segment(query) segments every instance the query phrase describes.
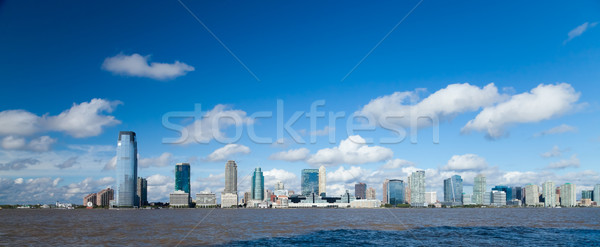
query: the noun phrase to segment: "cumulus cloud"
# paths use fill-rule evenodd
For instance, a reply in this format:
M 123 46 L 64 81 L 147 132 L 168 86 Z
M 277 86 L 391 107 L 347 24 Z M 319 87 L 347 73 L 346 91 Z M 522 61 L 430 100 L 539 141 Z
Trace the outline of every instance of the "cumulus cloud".
M 414 164 L 415 163 L 406 160 L 400 159 L 393 159 L 388 161 L 381 167 L 384 169 L 397 169 L 401 167 L 409 166 L 413 166 Z
M 145 56 L 135 53 L 131 55 L 119 54 L 113 57 L 109 57 L 105 59 L 102 65 L 102 68 L 115 74 L 128 76 L 143 77 L 159 80 L 167 80 L 176 78 L 195 70 L 195 68 L 182 62 L 176 61 L 172 64 L 166 63 L 161 63 L 153 62 L 148 64 L 150 56 Z
M 367 105 L 363 106 L 358 113 L 360 115 L 372 116 L 381 125 L 388 123 L 397 124 L 404 128 L 415 127 L 421 128 L 432 125 L 431 119 L 438 119 L 451 118 L 460 113 L 475 111 L 483 107 L 489 106 L 504 99 L 506 97 L 500 94 L 496 86 L 491 83 L 482 88 L 466 83 L 463 84 L 451 84 L 444 88 L 439 90 L 420 101 L 419 101 L 419 90 L 412 92 L 396 92 L 390 95 L 383 96 L 370 101 Z
M 557 146 L 554 146 L 550 151 L 542 153 L 541 156 L 545 158 L 558 157 L 560 157 L 561 156 L 563 152 L 568 151 L 568 149 L 562 150 Z
M 159 157 L 145 158 L 139 159 L 138 163 L 139 167 L 143 168 L 154 167 L 165 167 L 170 165 L 174 165 L 172 161 L 172 154 L 167 152 L 163 152 Z M 115 158 L 115 165 L 116 163 L 116 156 Z
M 282 169 L 273 168 L 273 169 L 263 172 L 265 184 L 265 188 L 270 189 L 274 189 L 276 183 L 279 181 L 283 182 L 285 187 L 288 189 L 292 188 L 296 188 L 299 184 L 299 180 L 297 176 L 293 173 Z
M 10 150 L 27 150 L 39 152 L 45 152 L 50 150 L 52 144 L 56 142 L 56 139 L 52 138 L 48 136 L 43 136 L 32 139 L 28 144 L 26 139 L 22 137 L 11 136 L 7 136 L 2 139 L 0 145 L 3 149 Z
M 25 147 L 26 143 L 26 142 L 25 138 L 18 137 L 12 136 L 5 136 L 7 137 L 3 138 L 1 144 L 2 148 L 7 149 L 21 149 Z
M 578 159 L 576 154 L 573 154 L 570 159 L 565 159 L 550 163 L 548 167 L 546 168 L 553 169 L 563 169 L 572 167 L 577 168 L 580 166 L 580 160 Z
M 8 110 L 0 112 L 0 125 L 3 126 L 0 130 L 0 135 L 29 136 L 40 132 L 53 131 L 57 131 L 65 133 L 77 138 L 96 136 L 102 133 L 104 127 L 120 124 L 120 121 L 113 116 L 102 114 L 105 112 L 110 114 L 121 101 L 110 101 L 102 99 L 92 99 L 91 101 L 73 105 L 70 109 L 64 111 L 56 116 L 47 116 L 49 115 L 38 116 L 32 113 L 22 110 Z M 39 139 L 31 144 L 33 148 L 43 149 L 53 142 L 51 138 L 46 136 Z
M 115 170 L 116 168 L 116 162 L 117 158 L 118 157 L 114 156 L 107 162 L 105 164 L 102 170 L 102 171 Z
M 231 126 L 241 127 L 244 124 L 252 124 L 253 120 L 247 116 L 247 113 L 241 110 L 234 110 L 230 109 L 230 106 L 219 104 L 205 114 L 199 119 L 197 119 L 191 124 L 185 127 L 182 131 L 182 136 L 177 140 L 175 140 L 171 143 L 178 144 L 189 144 L 194 142 L 203 143 L 207 143 L 214 139 L 221 141 L 227 141 L 227 137 L 223 131 Z
M 575 132 L 578 130 L 575 127 L 564 124 L 557 126 L 552 128 L 535 134 L 534 137 L 538 137 L 548 135 L 566 133 L 571 132 Z
M 79 182 L 61 186 L 59 185 L 62 180 L 62 178 L 40 177 L 27 179 L 20 178 L 14 179 L 4 178 L 0 178 L 0 201 L 12 204 L 51 203 L 58 201 L 65 202 L 69 202 L 81 204 L 81 199 L 86 195 L 90 193 L 94 193 L 99 191 L 114 184 L 115 180 L 113 177 L 105 177 L 96 179 L 92 178 L 86 178 Z
M 275 153 L 269 156 L 269 159 L 274 160 L 281 160 L 293 162 L 296 161 L 301 161 L 305 160 L 308 156 L 310 152 L 307 148 L 301 148 L 297 149 L 291 149 L 287 151 L 283 151 Z
M 74 156 L 76 157 L 72 157 L 59 164 L 55 165 L 57 168 L 62 169 L 73 167 L 74 165 L 78 163 L 77 160 L 78 157 Z
M 232 158 L 230 157 L 236 154 L 246 154 L 250 153 L 250 148 L 246 146 L 239 144 L 228 144 L 214 151 L 214 152 L 207 156 L 206 160 L 211 161 L 222 161 L 227 160 Z
M 595 27 L 598 23 L 599 22 L 588 23 L 590 22 L 586 22 L 580 25 L 568 32 L 568 36 L 567 40 L 566 40 L 562 43 L 565 44 L 575 38 L 581 35 L 590 28 L 591 28 Z
M 338 147 L 319 149 L 316 154 L 310 156 L 307 160 L 308 163 L 314 166 L 324 165 L 325 166 L 330 166 L 338 164 L 361 164 L 378 162 L 391 159 L 393 155 L 393 151 L 391 149 L 379 146 L 367 146 L 365 139 L 358 135 L 350 136 L 346 139 L 342 140 Z
M 487 168 L 488 165 L 485 159 L 474 154 L 466 154 L 462 155 L 453 155 L 447 163 L 442 169 L 445 170 L 461 171 L 470 170 L 481 170 Z
M 22 159 L 18 159 L 5 163 L 0 163 L 0 170 L 21 170 L 26 168 L 29 166 L 38 164 L 40 161 L 36 159 L 30 158 L 26 158 Z
M 579 99 L 580 93 L 576 92 L 570 84 L 564 83 L 549 85 L 541 84 L 529 92 L 513 95 L 509 100 L 493 106 L 486 107 L 472 120 L 471 120 L 463 127 L 462 132 L 467 133 L 471 131 L 485 131 L 488 138 L 498 138 L 505 135 L 505 128 L 511 124 L 524 123 L 532 123 L 557 117 L 566 113 L 576 108 L 576 103 Z

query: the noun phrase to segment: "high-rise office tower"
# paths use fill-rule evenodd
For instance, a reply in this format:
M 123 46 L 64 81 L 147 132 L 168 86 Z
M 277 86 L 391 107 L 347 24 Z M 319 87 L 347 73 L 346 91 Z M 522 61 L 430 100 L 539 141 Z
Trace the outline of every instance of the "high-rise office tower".
M 525 186 L 525 205 L 530 206 L 537 206 L 539 203 L 539 189 L 538 185 L 530 184 L 529 184 Z
M 600 207 L 600 184 L 598 184 L 594 186 L 593 194 L 593 198 L 592 198 L 594 202 L 598 202 L 597 203 Z
M 377 199 L 376 198 L 376 191 L 373 187 L 369 187 L 366 192 L 366 199 L 373 200 Z
M 563 185 L 562 184 L 560 193 L 561 198 L 560 202 L 562 207 L 573 207 L 577 206 L 576 193 L 576 184 L 567 183 Z
M 473 197 L 473 198 L 472 202 L 477 205 L 482 205 L 484 204 L 484 200 L 483 200 L 486 189 L 487 184 L 486 183 L 486 178 L 484 175 L 480 174 L 474 178 Z
M 592 199 L 593 197 L 593 190 L 582 190 L 581 195 L 582 193 L 581 199 Z
M 257 167 L 254 172 L 252 178 L 252 187 L 251 185 L 252 200 L 261 200 L 261 201 L 265 199 L 264 179 L 263 172 L 262 172 L 260 167 Z
M 512 199 L 513 192 L 513 188 L 508 186 L 499 185 L 492 188 L 492 191 L 501 191 L 505 192 L 506 196 L 506 201 L 508 202 L 512 200 L 513 198 Z
M 309 196 L 311 195 L 311 193 L 319 194 L 319 169 L 302 169 L 301 183 L 302 195 Z
M 425 198 L 425 171 L 416 171 L 411 174 L 410 184 L 411 198 L 411 205 L 417 207 L 426 207 L 427 205 Z
M 392 179 L 388 181 L 387 186 L 388 184 L 387 193 L 388 203 L 394 205 L 403 204 L 406 202 L 405 197 L 405 184 L 403 180 L 396 179 Z
M 326 196 L 326 169 L 324 166 L 320 166 L 319 170 L 318 181 L 318 194 L 321 196 Z
M 138 166 L 137 153 L 137 141 L 135 132 L 129 131 L 120 131 L 119 134 L 117 148 L 116 166 L 117 180 L 116 201 L 115 205 L 118 207 L 130 207 L 137 206 L 136 200 L 137 182 L 137 170 Z
M 147 196 L 147 180 L 144 178 L 138 177 L 137 180 L 137 184 L 136 199 L 138 200 L 138 204 L 139 206 L 143 206 L 148 205 Z
M 461 205 L 462 203 L 463 185 L 463 181 L 460 175 L 455 175 L 450 178 L 444 180 L 444 201 L 445 203 L 449 203 L 453 205 Z
M 364 183 L 358 183 L 356 184 L 355 185 L 355 194 L 356 198 L 361 199 L 366 199 L 366 191 L 367 185 Z
M 225 172 L 225 188 L 223 192 L 224 193 L 237 193 L 237 165 L 234 160 L 230 160 L 226 163 Z
M 385 179 L 385 180 L 383 184 L 383 203 L 385 204 L 389 204 L 388 195 L 388 189 L 389 179 Z
M 190 194 L 190 172 L 191 174 L 190 168 L 190 164 L 188 163 L 177 163 L 175 169 L 175 191 L 179 190 L 184 192 Z
M 550 181 L 547 181 L 543 183 L 542 188 L 542 196 L 544 199 L 544 206 L 547 207 L 555 207 L 556 205 L 556 188 L 554 182 Z

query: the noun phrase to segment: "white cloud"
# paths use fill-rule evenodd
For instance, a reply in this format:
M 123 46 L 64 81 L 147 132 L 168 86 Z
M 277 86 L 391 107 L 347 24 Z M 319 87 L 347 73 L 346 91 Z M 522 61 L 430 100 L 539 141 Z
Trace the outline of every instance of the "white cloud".
M 116 162 L 117 158 L 118 157 L 114 156 L 107 162 L 105 164 L 102 170 L 102 171 L 115 170 L 116 168 Z
M 105 59 L 102 68 L 115 74 L 130 76 L 143 77 L 159 80 L 167 80 L 176 78 L 195 70 L 195 68 L 182 62 L 176 61 L 173 64 L 153 62 L 149 64 L 148 63 L 150 56 L 145 56 L 136 53 L 129 55 L 119 54 L 113 57 L 109 57 Z
M 398 159 L 394 159 L 386 162 L 382 167 L 384 169 L 397 169 L 401 167 L 409 166 L 413 166 L 414 164 L 415 163 L 406 160 Z
M 11 136 L 7 136 L 2 139 L 1 147 L 7 150 L 27 150 L 39 152 L 45 152 L 50 150 L 52 143 L 53 145 L 57 140 L 48 136 L 42 136 L 38 138 L 32 139 L 28 144 L 26 139 L 22 137 Z
M 380 125 L 384 122 L 398 124 L 402 127 L 406 128 L 411 127 L 411 121 L 415 121 L 417 128 L 431 126 L 431 120 L 426 118 L 440 119 L 447 118 L 451 118 L 458 114 L 466 112 L 475 111 L 483 107 L 489 106 L 502 100 L 504 96 L 499 94 L 496 86 L 491 83 L 482 88 L 466 83 L 463 84 L 451 84 L 446 87 L 435 92 L 419 102 L 417 102 L 419 98 L 418 93 L 424 90 L 417 90 L 413 92 L 396 92 L 391 95 L 383 96 L 372 100 L 359 111 L 359 115 L 373 116 L 378 121 Z
M 55 165 L 57 168 L 62 169 L 73 167 L 74 165 L 78 163 L 77 161 L 78 157 L 74 156 L 76 157 L 72 157 L 59 164 Z
M 290 189 L 295 188 L 299 186 L 299 181 L 298 177 L 294 173 L 281 169 L 274 168 L 263 172 L 265 184 L 265 188 L 270 189 L 274 189 L 276 183 L 279 181 L 283 182 L 286 189 Z
M 211 161 L 222 161 L 230 159 L 232 159 L 231 155 L 232 156 L 239 153 L 242 154 L 246 154 L 250 153 L 250 148 L 246 146 L 239 144 L 228 144 L 216 150 L 207 157 L 206 160 Z
M 505 135 L 505 128 L 511 124 L 524 123 L 532 123 L 557 117 L 566 113 L 576 108 L 576 103 L 579 99 L 580 93 L 576 92 L 568 83 L 561 83 L 554 85 L 547 85 L 541 84 L 529 92 L 524 93 L 512 96 L 509 100 L 493 106 L 486 107 L 472 120 L 471 120 L 463 127 L 462 132 L 467 133 L 471 131 L 485 131 L 488 138 L 498 138 Z
M 307 148 L 300 148 L 298 149 L 291 149 L 287 151 L 283 151 L 276 153 L 273 154 L 269 156 L 269 159 L 274 160 L 281 160 L 293 162 L 296 161 L 300 161 L 305 160 L 308 156 L 310 152 Z
M 392 158 L 393 152 L 391 149 L 379 146 L 367 146 L 365 139 L 358 135 L 350 136 L 346 139 L 341 141 L 340 145 L 338 147 L 319 149 L 317 153 L 311 156 L 307 160 L 308 163 L 314 166 L 324 165 L 326 166 L 330 166 L 338 164 L 361 164 L 378 162 Z
M 568 32 L 568 39 L 564 41 L 563 45 L 575 38 L 581 35 L 590 28 L 595 27 L 598 23 L 599 22 L 594 22 L 590 24 L 589 22 L 586 22 Z
M 229 110 L 230 107 L 225 105 L 219 104 L 199 119 L 196 120 L 191 124 L 185 127 L 185 131 L 189 135 L 184 135 L 174 143 L 179 144 L 189 144 L 193 142 L 206 143 L 213 139 L 220 140 L 226 140 L 227 138 L 223 130 L 231 126 L 241 127 L 244 124 L 253 124 L 253 120 L 247 116 L 246 112 L 239 110 Z
M 169 194 L 174 191 L 174 178 L 171 176 L 167 176 L 159 174 L 155 174 L 147 177 L 148 195 L 148 201 L 152 202 L 156 201 L 160 201 L 167 202 L 169 199 Z
M 31 158 L 25 158 L 21 159 L 17 159 L 6 163 L 0 163 L 0 170 L 21 170 L 26 168 L 29 166 L 39 164 L 40 162 L 39 160 Z
M 578 168 L 580 165 L 580 161 L 577 157 L 577 155 L 573 154 L 570 159 L 566 160 L 565 159 L 555 162 L 549 163 L 551 164 L 547 167 L 550 169 L 563 169 L 571 167 Z
M 2 139 L 2 143 L 1 144 L 2 148 L 7 149 L 20 149 L 24 148 L 26 144 L 26 140 L 24 138 L 12 136 L 6 136 L 6 137 Z
M 575 132 L 578 130 L 575 127 L 564 124 L 557 126 L 547 130 L 535 134 L 534 137 L 538 137 L 548 135 L 554 134 L 558 134 L 571 132 Z
M 172 161 L 172 154 L 167 152 L 163 152 L 159 157 L 145 158 L 139 159 L 138 163 L 140 168 L 157 167 L 164 167 L 175 164 Z M 115 159 L 115 165 L 116 163 L 116 157 Z
M 545 158 L 555 157 L 559 157 L 561 156 L 563 152 L 568 151 L 566 150 L 561 150 L 558 146 L 554 146 L 550 151 L 542 153 L 541 156 Z
M 115 180 L 113 177 L 104 177 L 96 179 L 90 178 L 84 178 L 81 182 L 73 183 L 63 186 L 58 185 L 63 181 L 62 178 L 41 177 L 37 178 L 32 178 L 28 179 L 18 178 L 14 180 L 7 178 L 0 178 L 0 201 L 12 204 L 24 204 L 45 203 L 50 204 L 59 201 L 80 204 L 83 197 L 88 194 L 97 192 L 114 184 Z M 5 192 L 10 191 L 10 193 Z
M 453 155 L 446 165 L 442 168 L 443 170 L 462 171 L 466 171 L 470 170 L 474 171 L 486 169 L 488 165 L 485 159 L 474 154 L 465 154 L 463 155 Z
M 29 150 L 41 152 L 49 151 L 52 144 L 56 143 L 56 139 L 52 138 L 48 136 L 42 136 L 38 138 L 36 138 L 31 140 L 27 146 Z
M 103 115 L 104 112 L 111 113 L 117 105 L 122 103 L 119 101 L 110 101 L 102 99 L 92 99 L 91 101 L 73 105 L 70 109 L 64 111 L 56 116 L 38 116 L 32 113 L 22 110 L 8 110 L 0 112 L 0 125 L 3 126 L 0 130 L 0 135 L 30 136 L 36 133 L 48 131 L 57 131 L 66 133 L 77 138 L 96 136 L 102 133 L 102 129 L 107 126 L 112 126 L 121 123 L 113 116 L 107 115 Z M 42 137 L 32 144 L 34 149 L 38 148 L 43 150 L 48 145 L 53 143 L 49 137 Z

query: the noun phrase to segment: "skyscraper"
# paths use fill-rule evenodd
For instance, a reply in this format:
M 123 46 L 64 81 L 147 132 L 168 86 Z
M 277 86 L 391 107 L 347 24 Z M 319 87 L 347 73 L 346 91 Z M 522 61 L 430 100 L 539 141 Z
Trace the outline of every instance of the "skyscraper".
M 389 203 L 390 204 L 394 205 L 403 204 L 406 202 L 405 199 L 405 185 L 403 180 L 396 179 L 392 179 L 387 182 L 388 187 L 387 191 L 388 195 L 387 196 Z
M 376 198 L 376 191 L 373 187 L 369 187 L 366 192 L 366 199 L 373 200 L 377 199 Z
M 320 166 L 319 170 L 318 181 L 318 194 L 321 196 L 326 196 L 326 169 L 324 166 Z
M 385 204 L 389 204 L 388 195 L 388 189 L 389 179 L 385 179 L 383 185 L 383 203 Z
M 301 183 L 302 195 L 309 196 L 311 195 L 311 193 L 319 194 L 319 169 L 302 169 Z
M 117 179 L 116 202 L 116 207 L 132 207 L 137 206 L 136 200 L 137 182 L 137 141 L 135 132 L 129 131 L 120 131 L 119 134 L 117 147 L 116 166 Z
M 576 193 L 576 184 L 567 183 L 563 185 L 562 184 L 560 193 L 561 198 L 560 202 L 562 207 L 573 207 L 577 206 Z
M 364 183 L 358 183 L 356 184 L 355 185 L 355 194 L 356 198 L 362 199 L 366 199 L 366 191 L 367 185 Z
M 412 173 L 411 178 L 410 188 L 411 194 L 411 205 L 417 207 L 426 207 L 427 205 L 425 198 L 425 171 L 416 171 Z
M 147 180 L 144 178 L 138 177 L 137 180 L 137 184 L 136 199 L 138 200 L 138 204 L 140 207 L 148 204 L 147 197 Z
M 592 198 L 594 202 L 598 202 L 597 203 L 600 207 L 600 184 L 598 184 L 594 186 L 593 198 Z
M 512 199 L 513 192 L 513 188 L 508 186 L 500 185 L 499 185 L 492 188 L 492 191 L 501 191 L 505 192 L 506 196 L 506 201 L 508 202 L 512 200 L 513 198 Z
M 444 202 L 448 204 L 455 205 L 461 205 L 462 203 L 463 185 L 463 181 L 460 175 L 455 175 L 450 178 L 444 180 Z
M 188 163 L 177 163 L 175 169 L 175 191 L 180 190 L 185 192 L 186 193 L 190 194 L 190 164 Z
M 539 203 L 539 189 L 538 185 L 530 184 L 529 184 L 525 186 L 525 204 L 528 206 L 537 206 Z
M 554 182 L 550 181 L 547 181 L 543 183 L 542 188 L 542 196 L 544 199 L 544 206 L 547 207 L 555 207 L 556 205 L 556 190 Z
M 264 177 L 260 167 L 257 167 L 254 172 L 252 178 L 252 187 L 251 191 L 252 195 L 252 200 L 259 200 L 261 201 L 265 199 L 264 194 Z
M 237 165 L 234 160 L 230 160 L 226 163 L 225 172 L 225 188 L 223 192 L 226 193 L 237 193 Z
M 477 205 L 482 205 L 484 204 L 484 200 L 483 200 L 486 189 L 487 184 L 486 183 L 486 177 L 481 174 L 474 178 L 473 197 L 473 198 L 472 202 Z

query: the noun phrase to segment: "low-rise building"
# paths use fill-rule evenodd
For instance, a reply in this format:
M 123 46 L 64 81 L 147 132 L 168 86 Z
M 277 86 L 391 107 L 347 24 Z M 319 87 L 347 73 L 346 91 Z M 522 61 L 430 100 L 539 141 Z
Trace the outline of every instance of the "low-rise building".
M 216 207 L 217 204 L 216 195 L 215 193 L 197 193 L 196 196 L 196 206 L 197 208 Z

